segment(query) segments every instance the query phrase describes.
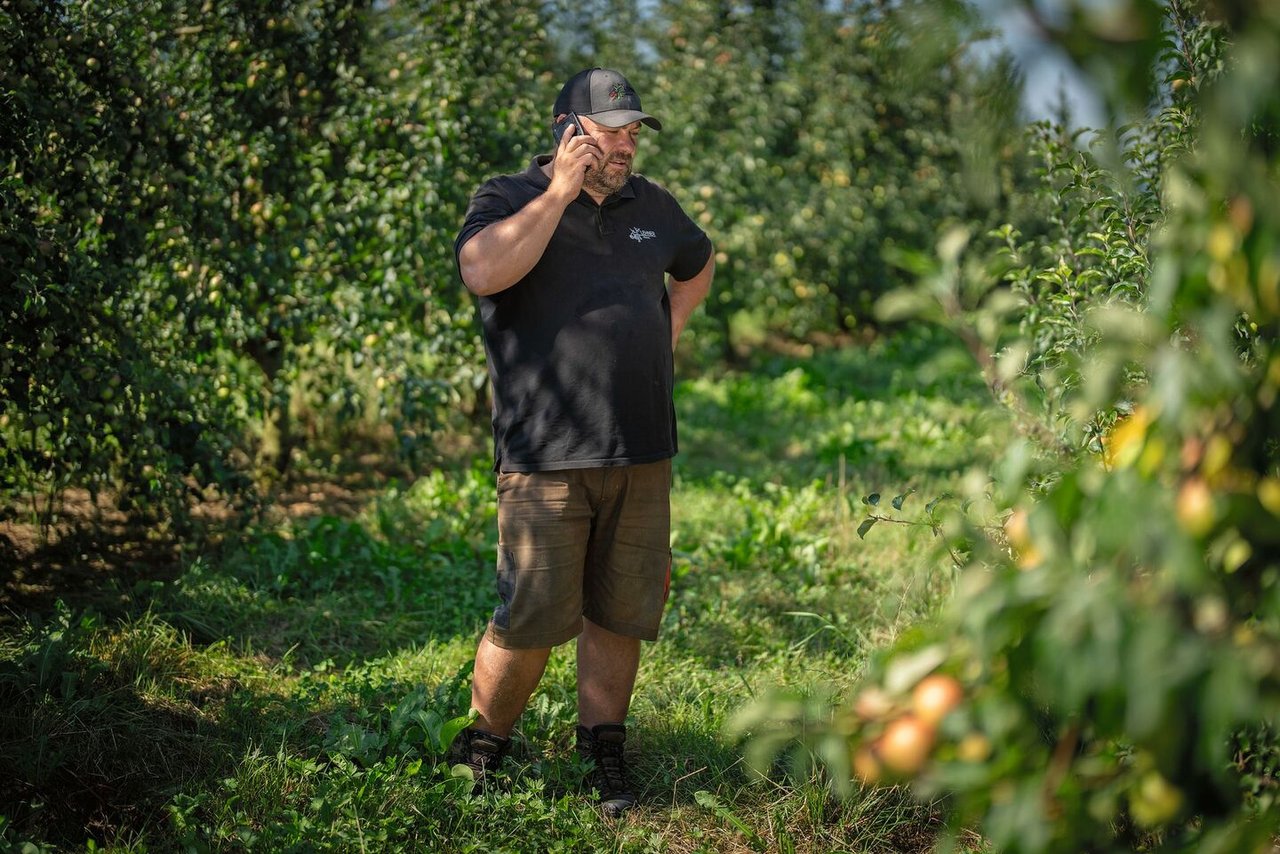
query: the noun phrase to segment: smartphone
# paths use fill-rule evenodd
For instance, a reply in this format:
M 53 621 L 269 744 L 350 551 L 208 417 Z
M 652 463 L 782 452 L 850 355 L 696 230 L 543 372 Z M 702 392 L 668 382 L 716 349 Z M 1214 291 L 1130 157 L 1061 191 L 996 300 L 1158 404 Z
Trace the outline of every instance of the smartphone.
M 555 143 L 558 147 L 566 129 L 571 125 L 576 128 L 575 135 L 585 135 L 585 131 L 575 112 L 569 112 L 562 121 L 554 124 L 552 130 Z

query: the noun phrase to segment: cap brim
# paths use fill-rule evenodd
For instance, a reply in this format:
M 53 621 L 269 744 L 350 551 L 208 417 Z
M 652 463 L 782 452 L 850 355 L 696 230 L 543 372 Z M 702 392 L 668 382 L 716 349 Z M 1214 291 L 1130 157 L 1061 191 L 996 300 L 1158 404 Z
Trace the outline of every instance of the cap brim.
M 611 110 L 597 113 L 587 114 L 591 120 L 603 126 L 612 128 L 623 127 L 638 121 L 658 131 L 662 129 L 661 122 L 654 117 L 640 111 L 630 110 Z

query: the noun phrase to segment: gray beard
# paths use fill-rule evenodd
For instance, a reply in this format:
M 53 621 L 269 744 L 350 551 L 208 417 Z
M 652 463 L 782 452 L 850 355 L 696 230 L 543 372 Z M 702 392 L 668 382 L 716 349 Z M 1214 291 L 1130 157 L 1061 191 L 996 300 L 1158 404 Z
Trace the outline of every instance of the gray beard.
M 588 168 L 584 178 L 584 185 L 587 189 L 606 196 L 618 192 L 626 183 L 633 172 L 629 164 L 623 173 L 613 173 L 606 170 L 606 166 Z

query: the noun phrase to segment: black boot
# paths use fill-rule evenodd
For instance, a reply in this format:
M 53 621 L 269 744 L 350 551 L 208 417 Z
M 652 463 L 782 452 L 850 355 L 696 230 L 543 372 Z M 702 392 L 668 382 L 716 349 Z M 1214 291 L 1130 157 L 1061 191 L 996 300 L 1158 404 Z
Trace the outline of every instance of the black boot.
M 483 793 L 490 774 L 498 768 L 511 745 L 510 739 L 478 729 L 468 727 L 460 732 L 450 747 L 447 758 L 451 765 L 464 764 L 472 770 L 475 783 L 472 794 Z
M 596 790 L 603 812 L 607 817 L 615 818 L 637 804 L 637 797 L 628 783 L 624 747 L 627 731 L 623 724 L 599 724 L 590 730 L 580 725 L 577 729 L 577 750 L 582 758 L 591 762 L 591 768 L 584 782 Z

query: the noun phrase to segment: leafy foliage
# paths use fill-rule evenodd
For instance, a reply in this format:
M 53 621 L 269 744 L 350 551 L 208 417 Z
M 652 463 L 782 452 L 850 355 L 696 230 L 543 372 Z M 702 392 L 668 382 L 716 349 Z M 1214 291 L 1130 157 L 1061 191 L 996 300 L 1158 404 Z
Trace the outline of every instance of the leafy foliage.
M 0 488 L 17 498 L 43 493 L 50 502 L 69 483 L 131 493 L 143 505 L 169 494 L 178 510 L 185 487 L 211 485 L 233 492 L 248 486 L 255 458 L 282 472 L 296 457 L 327 464 L 321 438 L 335 445 L 358 428 L 388 424 L 407 461 L 430 460 L 436 433 L 476 403 L 483 376 L 469 302 L 457 284 L 450 247 L 474 173 L 515 166 L 538 104 L 528 86 L 541 62 L 535 4 L 403 4 L 378 9 L 354 0 L 276 4 L 117 2 L 104 11 L 25 0 L 4 5 L 5 118 L 2 243 L 7 277 L 0 303 L 3 395 Z M 472 102 L 509 105 L 505 110 L 471 110 Z
M 799 826 L 817 848 L 915 844 L 946 803 L 956 838 L 973 829 L 1008 850 L 1237 849 L 1267 845 L 1275 836 L 1280 627 L 1276 525 L 1280 513 L 1277 72 L 1280 26 L 1265 3 L 1227 6 L 1224 20 L 1185 2 L 1078 3 L 1052 19 L 1032 1 L 1020 9 L 1098 81 L 1117 126 L 1088 138 L 1058 121 L 1015 133 L 1011 66 L 973 62 L 982 23 L 959 4 L 847 2 L 320 2 L 180 4 L 135 0 L 93 5 L 3 0 L 0 12 L 0 492 L 46 518 L 68 484 L 112 492 L 158 515 L 181 508 L 190 490 L 244 491 L 265 470 L 340 460 L 365 430 L 418 466 L 435 456 L 434 436 L 485 411 L 472 304 L 457 285 L 449 246 L 471 186 L 490 173 L 518 168 L 546 143 L 546 106 L 562 76 L 590 62 L 624 67 L 668 129 L 644 142 L 643 168 L 673 188 L 722 250 L 716 292 L 692 340 L 755 371 L 716 370 L 683 385 L 686 516 L 678 525 L 670 643 L 648 667 L 659 692 L 640 713 L 662 759 L 645 767 L 651 789 L 670 795 L 684 847 L 795 847 Z M 0 663 L 6 804 L 0 835 L 140 833 L 190 847 L 521 847 L 585 851 L 607 832 L 584 805 L 561 795 L 573 675 L 557 660 L 528 715 L 527 781 L 494 804 L 468 799 L 437 758 L 458 717 L 464 662 L 487 609 L 489 482 L 483 465 L 391 493 L 363 520 L 325 518 L 246 533 L 216 558 L 197 557 L 175 582 L 133 591 L 148 604 L 117 624 L 63 610 L 4 642 Z M 840 706 L 810 685 L 737 719 L 761 762 L 798 737 L 800 783 L 752 784 L 714 734 L 746 688 L 799 677 L 846 688 L 865 675 L 866 687 Z M 881 321 L 931 319 L 967 349 L 1022 439 L 1005 443 L 1003 421 L 982 417 L 942 335 L 917 330 L 854 354 L 815 352 L 813 343 L 868 321 L 875 303 Z M 671 827 L 647 824 L 606 837 L 618 850 L 660 850 Z M 913 529 L 927 529 L 958 574 L 923 572 Z M 771 359 L 751 348 L 782 334 L 802 359 Z M 811 778 L 815 756 L 847 797 L 835 805 Z M 908 782 L 928 805 L 909 807 L 901 791 L 849 783 Z M 967 479 L 957 471 L 998 446 L 1004 458 Z M 933 623 L 911 628 L 954 586 L 957 595 Z
M 962 16 L 937 15 L 933 4 L 816 3 L 683 3 L 658 5 L 651 42 L 670 46 L 654 69 L 654 87 L 673 113 L 697 119 L 664 131 L 660 149 L 647 157 L 702 223 L 714 226 L 718 246 L 717 288 L 698 327 L 731 358 L 753 340 L 738 328 L 745 320 L 784 337 L 836 333 L 874 322 L 874 299 L 904 280 L 885 260 L 884 247 L 926 248 L 936 223 L 1006 207 L 1019 184 L 1016 114 L 1010 102 L 985 94 L 1010 91 L 1010 69 L 998 63 L 987 69 L 960 60 L 968 40 L 980 37 Z M 920 59 L 931 64 L 917 75 L 910 71 Z M 969 151 L 995 152 L 986 158 L 971 157 Z
M 522 168 L 547 142 L 545 111 L 561 78 L 589 62 L 623 67 L 669 126 L 642 149 L 642 168 L 672 188 L 721 248 L 719 285 L 690 335 L 694 350 L 737 358 L 765 336 L 831 336 L 872 321 L 873 299 L 906 278 L 881 248 L 925 249 L 936 221 L 993 214 L 1019 204 L 1022 170 L 1008 65 L 969 63 L 966 51 L 984 35 L 960 7 L 815 2 L 635 4 L 606 0 L 584 4 L 408 2 L 373 4 L 359 0 L 188 6 L 161 0 L 118 0 L 92 12 L 33 0 L 3 6 L 6 117 L 3 252 L 14 286 L 3 289 L 0 490 L 48 522 L 64 487 L 79 484 L 166 516 L 204 492 L 242 493 L 296 464 L 311 469 L 341 464 L 355 439 L 367 437 L 417 470 L 438 457 L 438 437 L 483 419 L 488 399 L 472 301 L 457 282 L 450 246 L 471 189 L 488 174 Z M 929 73 L 913 72 L 912 58 L 927 57 Z
M 151 246 L 169 239 L 162 224 L 189 205 L 180 188 L 183 161 L 193 156 L 163 83 L 147 73 L 151 56 L 163 53 L 175 38 L 168 26 L 154 26 L 169 10 L 144 5 L 133 15 L 97 15 L 80 8 L 25 2 L 7 4 L 1 19 L 6 71 L 3 201 L 0 236 L 7 282 L 0 290 L 2 412 L 0 416 L 0 483 L 6 492 L 28 493 L 43 485 L 52 494 L 73 480 L 99 489 L 119 479 L 144 492 L 162 484 L 161 474 L 196 475 L 207 484 L 229 481 L 227 431 L 236 418 L 222 400 L 202 389 L 205 357 L 186 350 L 180 323 L 156 330 L 156 316 L 138 305 L 143 295 L 134 283 L 145 271 Z M 163 312 L 176 311 L 162 292 L 155 295 Z
M 924 310 L 965 340 L 999 399 L 1008 404 L 1026 436 L 969 498 L 981 501 L 944 526 L 946 544 L 966 555 L 956 595 L 939 620 L 880 656 L 865 690 L 812 736 L 839 784 L 851 780 L 909 779 L 923 797 L 949 796 L 957 829 L 970 822 L 1000 850 L 1245 850 L 1269 845 L 1277 830 L 1274 780 L 1266 777 L 1280 705 L 1277 491 L 1277 330 L 1275 80 L 1255 64 L 1280 41 L 1275 19 L 1262 11 L 1214 25 L 1183 4 L 1168 4 L 1158 30 L 1155 4 L 1134 3 L 1126 13 L 1138 57 L 1163 49 L 1161 77 L 1176 95 L 1159 103 L 1153 119 L 1116 137 L 1124 163 L 1068 149 L 1048 126 L 1036 131 L 1047 160 L 1044 192 L 1061 210 L 1045 242 L 1022 245 L 1012 229 L 1001 232 L 1012 251 L 987 259 L 955 232 L 946 237 L 919 290 L 885 303 L 892 312 Z M 1146 97 L 1149 78 L 1093 41 L 1116 35 L 1087 14 L 1058 35 L 1109 72 L 1111 103 Z M 924 676 L 937 670 L 964 698 L 932 719 L 918 697 Z

